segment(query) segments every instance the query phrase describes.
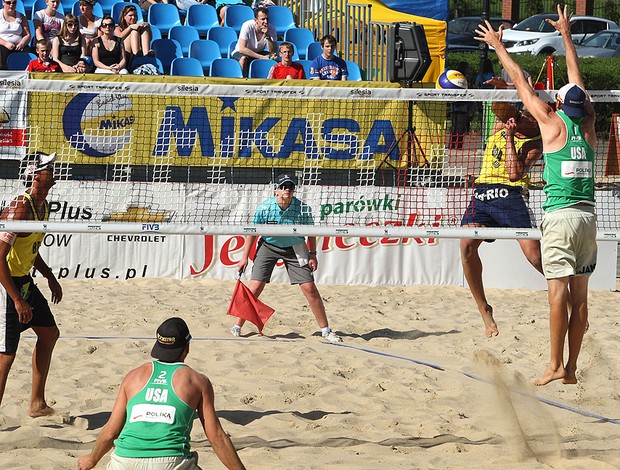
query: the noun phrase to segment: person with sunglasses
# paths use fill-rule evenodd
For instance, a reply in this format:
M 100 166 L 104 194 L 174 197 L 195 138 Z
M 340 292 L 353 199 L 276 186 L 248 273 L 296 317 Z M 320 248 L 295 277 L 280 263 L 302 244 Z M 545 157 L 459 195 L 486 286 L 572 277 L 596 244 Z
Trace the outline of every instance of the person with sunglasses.
M 105 15 L 102 20 L 100 29 L 102 33 L 96 40 L 92 52 L 93 61 L 96 68 L 95 73 L 120 74 L 127 74 L 126 65 L 126 53 L 121 39 L 113 34 L 115 25 L 114 21 L 110 15 Z
M 115 30 L 115 35 L 123 40 L 124 45 L 128 58 L 129 63 L 133 57 L 138 57 L 146 55 L 154 55 L 154 51 L 150 50 L 150 44 L 152 36 L 150 25 L 148 22 L 137 23 L 137 12 L 135 4 L 129 4 L 122 9 L 119 24 Z
M 96 0 L 79 0 L 79 5 L 80 15 L 78 16 L 79 20 L 79 26 L 80 32 L 85 41 L 87 54 L 91 54 L 93 44 L 95 39 L 101 35 L 100 27 L 102 18 L 95 15 L 93 11 L 93 8 L 96 3 Z
M 52 271 L 43 259 L 39 252 L 45 233 L 35 232 L 29 233 L 0 231 L 0 403 L 3 396 L 9 373 L 16 356 L 21 333 L 31 327 L 37 337 L 36 345 L 33 351 L 32 389 L 28 411 L 31 417 L 47 416 L 53 414 L 54 410 L 48 406 L 45 397 L 45 387 L 51 363 L 52 353 L 60 334 L 47 300 L 40 291 L 33 279 L 31 273 L 35 267 L 39 275 L 47 279 L 52 303 L 56 304 L 61 301 L 63 294 L 61 286 Z M 50 211 L 47 199 L 49 192 L 55 183 L 53 163 L 56 157 L 55 153 L 48 155 L 38 152 L 26 156 L 21 165 L 22 170 L 20 176 L 26 187 L 26 191 L 9 203 L 0 214 L 0 220 L 21 221 L 48 221 Z
M 341 339 L 329 326 L 324 304 L 315 283 L 313 273 L 318 267 L 316 244 L 316 237 L 311 236 L 306 239 L 300 236 L 262 236 L 257 244 L 249 287 L 250 291 L 258 298 L 269 281 L 278 260 L 283 261 L 292 284 L 298 284 L 307 300 L 325 340 L 334 343 L 341 342 Z M 287 174 L 281 174 L 276 178 L 275 196 L 262 202 L 254 215 L 253 223 L 257 225 L 287 224 L 304 225 L 313 225 L 312 208 L 294 196 L 297 181 L 297 177 Z M 254 247 L 255 235 L 245 236 L 244 252 L 238 264 L 238 273 L 243 273 L 247 267 L 250 255 Z M 245 320 L 238 318 L 231 330 L 232 336 L 239 337 Z
M 66 14 L 63 25 L 59 34 L 52 43 L 52 56 L 60 65 L 63 72 L 72 73 L 78 73 L 78 63 L 81 57 L 86 56 L 86 44 L 80 32 L 79 27 L 78 18 L 72 14 Z
M 17 0 L 3 0 L 2 5 L 2 10 L 0 10 L 0 69 L 6 69 L 6 62 L 9 55 L 14 52 L 23 51 L 30 52 L 29 44 L 32 36 L 27 18 L 16 10 Z
M 46 0 L 46 8 L 38 11 L 35 13 L 33 19 L 35 27 L 35 32 L 37 41 L 41 39 L 46 39 L 51 43 L 55 37 L 59 34 L 61 28 L 64 21 L 64 16 L 57 11 L 60 4 L 60 0 Z

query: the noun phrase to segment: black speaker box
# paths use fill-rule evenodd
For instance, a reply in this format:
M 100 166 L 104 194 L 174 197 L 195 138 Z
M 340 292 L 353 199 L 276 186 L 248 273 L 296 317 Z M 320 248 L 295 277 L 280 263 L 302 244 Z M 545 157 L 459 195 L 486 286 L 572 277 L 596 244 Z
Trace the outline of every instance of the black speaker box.
M 423 78 L 431 63 L 431 58 L 423 26 L 416 23 L 400 22 L 390 24 L 388 35 L 388 55 L 387 59 L 388 73 L 389 80 L 392 82 L 407 81 L 419 81 Z

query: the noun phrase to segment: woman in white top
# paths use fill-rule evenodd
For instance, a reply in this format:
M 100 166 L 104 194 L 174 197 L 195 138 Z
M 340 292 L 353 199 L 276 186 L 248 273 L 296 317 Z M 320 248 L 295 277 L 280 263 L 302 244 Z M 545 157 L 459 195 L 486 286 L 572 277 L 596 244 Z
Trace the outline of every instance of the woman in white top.
M 96 0 L 79 0 L 79 9 L 81 13 L 78 17 L 79 21 L 80 32 L 86 43 L 87 54 L 90 54 L 95 39 L 101 35 L 100 28 L 102 18 L 94 15 L 93 8 L 96 3 Z
M 6 69 L 6 62 L 8 55 L 16 51 L 30 51 L 29 45 L 31 37 L 31 33 L 27 19 L 24 15 L 16 11 L 17 0 L 3 0 L 3 7 L 0 11 L 0 69 Z
M 46 0 L 46 8 L 35 13 L 33 18 L 36 32 L 36 37 L 37 41 L 41 39 L 47 39 L 51 44 L 54 38 L 59 34 L 64 18 L 57 10 L 60 4 L 60 0 Z

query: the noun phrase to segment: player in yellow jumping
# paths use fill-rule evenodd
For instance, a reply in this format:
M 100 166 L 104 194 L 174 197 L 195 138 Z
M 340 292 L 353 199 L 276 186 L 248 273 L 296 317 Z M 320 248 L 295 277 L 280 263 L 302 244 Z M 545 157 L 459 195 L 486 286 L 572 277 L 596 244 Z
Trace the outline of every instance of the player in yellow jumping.
M 518 106 L 504 102 L 493 103 L 492 110 L 496 116 L 495 123 L 484 152 L 482 166 L 471 201 L 463 216 L 461 225 L 467 227 L 493 227 L 532 228 L 532 222 L 527 203 L 528 172 L 531 167 L 542 155 L 542 145 L 538 123 L 526 110 L 519 110 Z M 483 239 L 462 239 L 460 243 L 461 256 L 464 274 L 483 320 L 487 337 L 499 335 L 499 330 L 493 316 L 493 308 L 488 302 L 485 294 L 482 276 L 483 267 L 478 251 Z M 542 272 L 540 248 L 540 241 L 521 239 L 518 241 L 524 254 L 528 260 L 538 271 Z M 498 89 L 506 88 L 509 84 L 501 78 L 495 77 L 488 81 Z

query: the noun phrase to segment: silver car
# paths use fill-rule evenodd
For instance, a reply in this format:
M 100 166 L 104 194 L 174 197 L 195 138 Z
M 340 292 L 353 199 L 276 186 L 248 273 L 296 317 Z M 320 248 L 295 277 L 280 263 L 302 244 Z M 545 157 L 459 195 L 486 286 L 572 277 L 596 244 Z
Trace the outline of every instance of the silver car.
M 620 57 L 620 29 L 611 29 L 609 30 L 601 31 L 579 44 L 576 44 L 576 49 L 578 57 Z

